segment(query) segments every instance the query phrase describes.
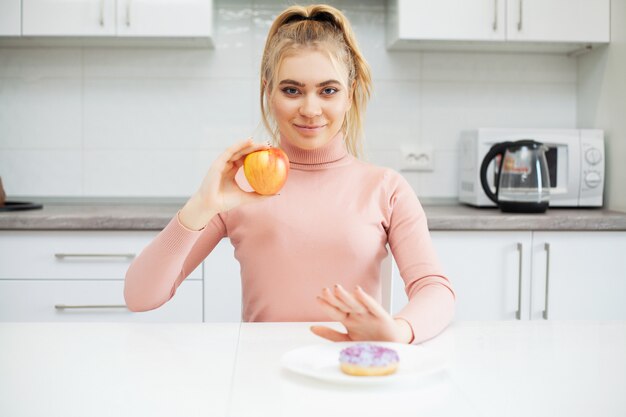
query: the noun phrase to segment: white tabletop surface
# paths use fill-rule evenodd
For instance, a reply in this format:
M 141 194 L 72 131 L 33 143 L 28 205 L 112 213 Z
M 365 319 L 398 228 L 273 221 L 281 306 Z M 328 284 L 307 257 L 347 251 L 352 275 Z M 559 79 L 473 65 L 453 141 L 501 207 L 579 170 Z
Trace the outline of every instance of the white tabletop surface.
M 336 383 L 311 378 L 281 368 L 280 359 L 287 352 L 304 346 L 330 343 L 309 333 L 310 323 L 176 324 L 56 323 L 0 323 L 0 416 L 234 416 L 512 416 L 626 416 L 626 322 L 598 322 L 510 321 L 506 322 L 456 322 L 440 336 L 415 348 L 417 352 L 435 355 L 444 360 L 442 370 L 407 381 L 383 383 L 368 386 Z

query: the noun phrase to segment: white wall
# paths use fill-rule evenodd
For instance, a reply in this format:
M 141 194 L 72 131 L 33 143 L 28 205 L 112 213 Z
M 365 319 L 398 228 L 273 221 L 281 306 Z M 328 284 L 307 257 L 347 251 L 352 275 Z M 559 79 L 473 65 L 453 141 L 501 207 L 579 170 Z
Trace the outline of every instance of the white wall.
M 115 48 L 0 48 L 0 173 L 9 197 L 27 196 L 118 197 L 186 197 L 196 189 L 213 158 L 230 143 L 260 131 L 257 92 L 259 59 L 269 24 L 285 3 L 277 1 L 216 1 L 216 49 Z M 408 179 L 422 198 L 454 198 L 457 194 L 457 146 L 460 130 L 481 127 L 539 127 L 574 128 L 577 124 L 577 60 L 560 55 L 475 53 L 389 52 L 384 47 L 384 1 L 343 1 L 339 4 L 351 20 L 365 55 L 373 69 L 375 87 L 366 122 L 366 151 L 371 162 L 398 168 L 401 147 L 408 144 L 429 144 L 435 148 L 435 170 L 431 173 L 405 173 Z
M 626 165 L 624 161 L 626 157 L 626 32 L 625 24 L 626 16 L 626 0 L 611 0 L 611 42 L 609 46 L 590 53 L 579 58 L 578 123 L 581 128 L 590 127 L 601 128 L 605 130 L 606 152 L 607 157 L 606 168 L 605 207 L 618 210 L 626 210 Z

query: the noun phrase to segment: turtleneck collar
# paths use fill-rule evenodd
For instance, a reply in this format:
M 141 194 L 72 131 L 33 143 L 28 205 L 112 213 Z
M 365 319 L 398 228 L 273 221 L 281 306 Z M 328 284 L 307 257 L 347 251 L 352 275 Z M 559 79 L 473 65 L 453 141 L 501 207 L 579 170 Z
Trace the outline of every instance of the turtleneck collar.
M 282 134 L 280 145 L 287 155 L 290 161 L 290 167 L 294 169 L 305 170 L 314 170 L 344 165 L 350 161 L 351 157 L 347 150 L 342 133 L 341 131 L 336 135 L 325 145 L 319 148 L 313 149 L 303 149 L 294 145 L 286 138 Z

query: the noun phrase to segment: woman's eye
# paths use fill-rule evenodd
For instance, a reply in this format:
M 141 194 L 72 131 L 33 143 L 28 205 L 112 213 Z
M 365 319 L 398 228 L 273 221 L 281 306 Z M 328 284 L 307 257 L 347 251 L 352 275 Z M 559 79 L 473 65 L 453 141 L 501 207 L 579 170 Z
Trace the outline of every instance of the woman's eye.
M 298 94 L 298 90 L 295 88 L 291 87 L 287 87 L 282 89 L 283 92 L 288 95 L 294 95 Z
M 329 87 L 327 88 L 326 88 L 321 92 L 325 95 L 331 95 L 335 94 L 338 90 L 338 89 L 333 87 Z

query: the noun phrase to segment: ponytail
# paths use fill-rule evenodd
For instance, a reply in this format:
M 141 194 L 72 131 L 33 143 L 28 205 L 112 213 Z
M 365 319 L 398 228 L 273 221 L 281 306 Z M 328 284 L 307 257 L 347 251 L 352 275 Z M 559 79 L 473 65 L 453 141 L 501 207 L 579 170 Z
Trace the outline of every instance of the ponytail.
M 360 51 L 350 24 L 341 11 L 329 5 L 313 5 L 309 6 L 292 6 L 283 11 L 274 21 L 268 34 L 262 58 L 260 96 L 261 112 L 264 124 L 277 143 L 278 131 L 269 119 L 267 96 L 272 91 L 277 70 L 286 52 L 300 47 L 327 46 L 332 58 L 345 66 L 348 76 L 348 88 L 351 92 L 351 106 L 346 115 L 342 128 L 348 151 L 356 157 L 362 156 L 363 117 L 371 92 L 371 78 L 369 66 Z

